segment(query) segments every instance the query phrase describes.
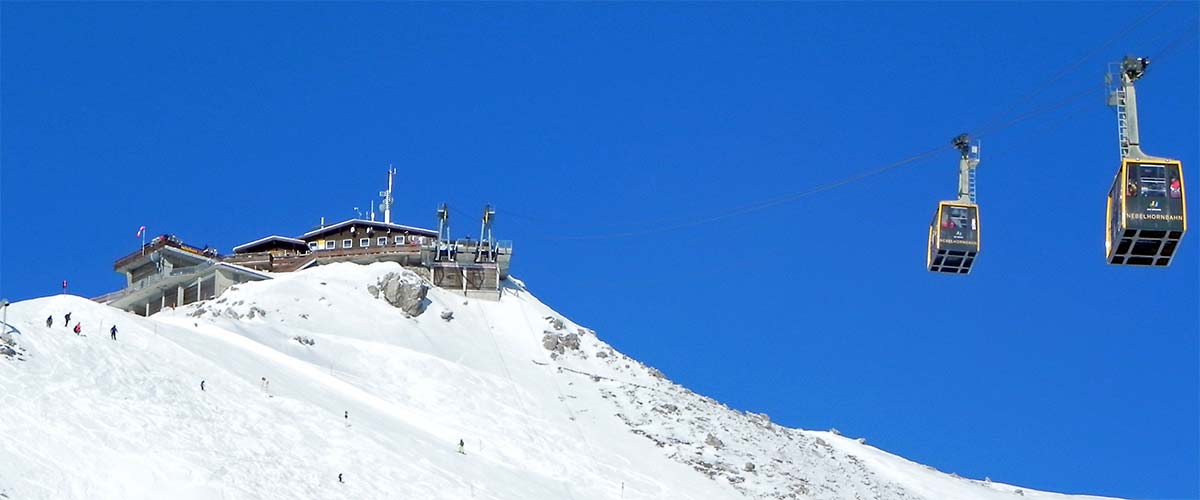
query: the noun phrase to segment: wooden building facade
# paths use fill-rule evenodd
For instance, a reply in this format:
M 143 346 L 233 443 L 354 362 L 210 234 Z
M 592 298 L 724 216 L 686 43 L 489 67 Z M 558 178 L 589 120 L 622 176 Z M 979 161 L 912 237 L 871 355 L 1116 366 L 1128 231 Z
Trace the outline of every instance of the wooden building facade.
M 439 231 L 386 222 L 360 219 L 351 219 L 314 229 L 297 237 L 271 235 L 236 246 L 231 255 L 224 256 L 212 249 L 188 245 L 172 235 L 160 236 L 133 253 L 118 259 L 113 270 L 126 275 L 126 288 L 94 299 L 140 315 L 149 315 L 168 307 L 175 307 L 216 297 L 234 284 L 269 279 L 272 273 L 292 272 L 332 262 L 353 262 L 363 264 L 384 261 L 396 262 L 404 266 L 426 268 L 435 285 L 471 296 L 490 297 L 499 296 L 500 282 L 507 276 L 511 242 L 443 241 L 438 239 Z

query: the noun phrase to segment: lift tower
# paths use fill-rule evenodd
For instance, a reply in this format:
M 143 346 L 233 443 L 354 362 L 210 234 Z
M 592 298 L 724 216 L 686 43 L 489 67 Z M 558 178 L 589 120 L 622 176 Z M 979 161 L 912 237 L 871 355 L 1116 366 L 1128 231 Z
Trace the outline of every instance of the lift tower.
M 476 248 L 476 253 L 475 262 L 487 262 L 492 263 L 496 262 L 496 247 L 492 232 L 492 228 L 495 217 L 495 211 L 491 205 L 487 203 L 483 210 L 479 242 Z

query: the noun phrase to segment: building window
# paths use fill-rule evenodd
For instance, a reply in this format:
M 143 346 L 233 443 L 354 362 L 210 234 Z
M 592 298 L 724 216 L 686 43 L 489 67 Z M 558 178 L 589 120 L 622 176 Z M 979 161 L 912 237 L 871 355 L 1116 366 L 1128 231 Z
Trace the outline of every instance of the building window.
M 419 239 L 419 240 L 421 244 L 425 244 L 427 240 L 428 239 L 424 236 L 420 236 Z
M 386 236 L 382 236 L 384 237 L 378 237 L 377 240 L 377 246 L 386 246 L 388 240 Z
M 361 238 L 359 241 L 359 246 L 363 248 L 369 247 L 370 245 L 370 239 L 368 238 Z
M 352 248 L 353 244 L 353 240 L 351 239 L 345 239 L 343 240 L 342 241 L 342 247 L 343 249 L 347 249 Z
M 308 247 L 310 251 L 314 251 L 318 249 L 318 243 L 314 241 L 315 242 L 310 242 L 308 243 Z
M 332 240 L 326 240 L 325 243 L 325 249 L 327 250 L 331 250 L 336 249 L 336 241 Z
M 396 236 L 395 239 L 395 244 L 398 245 L 405 245 L 404 236 Z

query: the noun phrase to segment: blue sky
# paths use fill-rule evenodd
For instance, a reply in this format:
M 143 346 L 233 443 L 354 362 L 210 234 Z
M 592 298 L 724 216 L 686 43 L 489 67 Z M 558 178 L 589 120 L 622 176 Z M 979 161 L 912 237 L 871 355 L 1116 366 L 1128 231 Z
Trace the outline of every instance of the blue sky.
M 515 240 L 514 270 L 543 300 L 674 379 L 737 408 L 767 413 L 786 426 L 834 428 L 938 469 L 1050 490 L 1144 498 L 1200 498 L 1200 344 L 1197 234 L 1186 236 L 1170 269 L 1113 268 L 1103 258 L 1104 197 L 1118 164 L 1115 119 L 1100 90 L 1106 64 L 1128 53 L 1155 57 L 1139 88 L 1144 150 L 1184 161 L 1185 179 L 1197 179 L 1200 67 L 1196 30 L 1199 3 L 965 3 L 513 4 L 4 4 L 0 8 L 0 294 L 15 301 L 55 293 L 66 278 L 73 293 L 92 297 L 122 286 L 111 261 L 137 248 L 137 227 L 225 250 L 268 234 L 302 234 L 320 221 L 348 219 L 383 187 L 388 163 L 401 169 L 395 219 L 431 227 L 437 203 L 451 203 L 455 235 L 477 235 L 481 205 L 496 204 L 498 237 Z M 949 143 L 953 135 L 1041 110 L 1033 118 L 985 135 L 979 176 L 983 251 L 971 276 L 949 278 L 924 271 L 926 228 L 938 201 L 955 195 L 957 156 L 948 147 L 929 159 L 766 209 L 678 230 L 657 230 L 843 179 Z M 649 230 L 639 237 L 602 236 Z

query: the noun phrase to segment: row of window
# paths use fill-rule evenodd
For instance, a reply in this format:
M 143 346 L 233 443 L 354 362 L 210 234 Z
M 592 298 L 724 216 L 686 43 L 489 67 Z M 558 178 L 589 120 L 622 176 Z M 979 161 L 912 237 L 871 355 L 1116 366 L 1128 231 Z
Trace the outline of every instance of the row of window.
M 394 236 L 394 245 L 417 244 L 424 244 L 427 240 L 426 236 L 408 236 L 409 242 L 405 243 L 405 236 Z M 337 249 L 337 241 L 333 240 L 325 240 L 323 249 L 320 246 L 320 242 L 314 241 L 308 243 L 309 249 L 313 251 L 320 250 L 332 250 Z M 380 247 L 387 246 L 390 239 L 386 236 L 377 237 L 375 246 Z M 354 248 L 353 239 L 343 239 L 341 242 L 341 249 L 347 249 Z M 358 240 L 360 248 L 367 248 L 371 246 L 371 238 L 362 238 Z

